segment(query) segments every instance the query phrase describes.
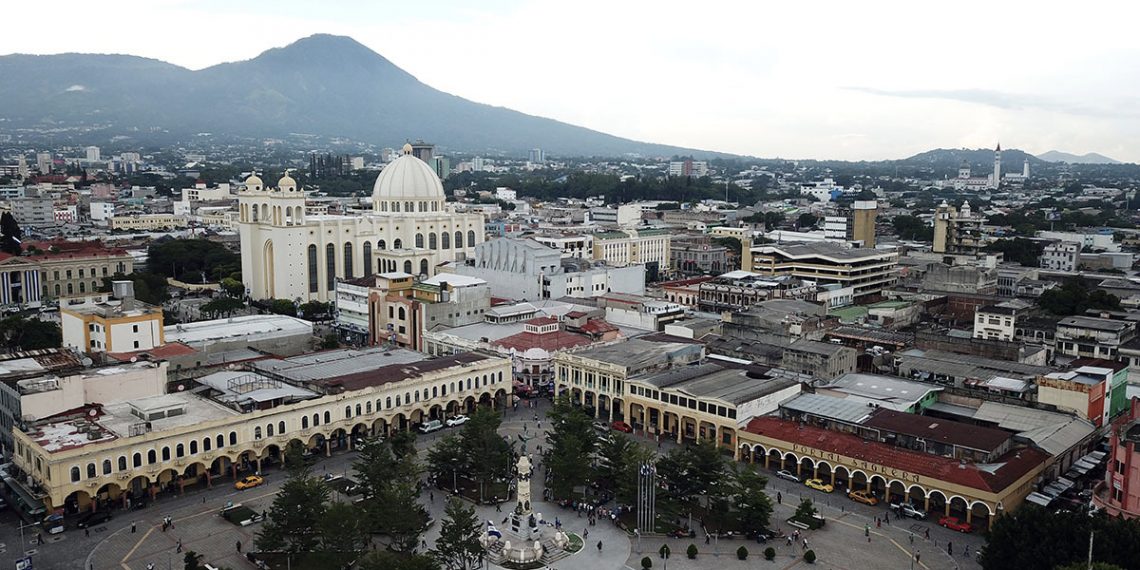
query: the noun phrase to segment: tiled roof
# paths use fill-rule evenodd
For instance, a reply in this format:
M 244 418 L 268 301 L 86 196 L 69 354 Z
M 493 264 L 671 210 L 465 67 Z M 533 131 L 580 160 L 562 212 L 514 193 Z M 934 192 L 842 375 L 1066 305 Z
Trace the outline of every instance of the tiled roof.
M 593 342 L 589 337 L 580 334 L 563 331 L 541 334 L 524 332 L 509 336 L 495 341 L 495 345 L 510 349 L 514 349 L 521 352 L 533 348 L 538 348 L 550 352 L 586 345 Z
M 998 493 L 1047 460 L 1049 455 L 1037 449 L 1024 448 L 1011 451 L 991 464 L 961 463 L 955 459 L 909 450 L 883 443 L 865 440 L 855 435 L 832 431 L 770 416 L 752 418 L 744 431 L 785 442 L 798 444 L 826 452 L 864 461 L 987 492 Z
M 193 348 L 180 342 L 172 342 L 152 349 L 128 352 L 107 353 L 110 357 L 123 362 L 131 361 L 131 359 L 143 354 L 149 355 L 153 359 L 159 360 L 188 355 L 198 352 Z

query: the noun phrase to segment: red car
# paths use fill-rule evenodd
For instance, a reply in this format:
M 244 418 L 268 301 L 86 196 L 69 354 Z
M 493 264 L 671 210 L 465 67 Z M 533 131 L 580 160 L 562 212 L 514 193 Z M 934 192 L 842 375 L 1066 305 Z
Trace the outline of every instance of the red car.
M 635 430 L 628 424 L 622 421 L 614 421 L 610 426 L 615 430 L 626 433 L 631 433 Z
M 971 532 L 972 528 L 970 524 L 961 521 L 956 517 L 942 517 L 939 521 L 939 525 L 958 532 L 967 533 Z

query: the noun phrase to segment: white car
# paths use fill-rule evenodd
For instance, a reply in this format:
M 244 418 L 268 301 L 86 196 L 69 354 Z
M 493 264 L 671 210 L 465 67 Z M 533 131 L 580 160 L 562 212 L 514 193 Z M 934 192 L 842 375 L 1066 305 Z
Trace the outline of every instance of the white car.
M 791 481 L 797 482 L 797 483 L 801 482 L 799 477 L 793 473 L 789 471 L 785 470 L 780 470 L 775 473 L 777 477 Z
M 449 427 L 453 427 L 462 425 L 470 419 L 464 415 L 458 415 L 447 419 L 445 424 Z

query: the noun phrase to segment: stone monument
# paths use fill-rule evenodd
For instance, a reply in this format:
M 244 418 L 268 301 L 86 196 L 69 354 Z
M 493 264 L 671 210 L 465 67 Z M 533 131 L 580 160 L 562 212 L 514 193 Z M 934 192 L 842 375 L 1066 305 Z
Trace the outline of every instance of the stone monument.
M 531 495 L 531 486 L 530 481 L 532 470 L 532 466 L 528 455 L 524 453 L 517 462 L 517 486 L 516 490 L 517 502 L 515 507 L 509 516 L 509 527 L 512 532 L 529 541 L 536 540 L 540 535 L 538 522 L 542 515 L 532 512 Z

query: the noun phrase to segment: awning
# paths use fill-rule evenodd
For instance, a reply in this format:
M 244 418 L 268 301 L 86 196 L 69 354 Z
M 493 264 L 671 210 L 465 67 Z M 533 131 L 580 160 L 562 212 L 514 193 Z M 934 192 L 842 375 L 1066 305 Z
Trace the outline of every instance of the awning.
M 1037 492 L 1032 492 L 1026 497 L 1026 501 L 1039 505 L 1043 507 L 1047 507 L 1053 501 L 1052 497 L 1047 496 Z
M 1096 468 L 1096 463 L 1088 460 L 1083 457 L 1074 463 L 1074 466 L 1083 468 L 1086 470 L 1090 470 Z
M 14 494 L 16 499 L 22 504 L 23 508 L 22 510 L 30 516 L 37 516 L 46 513 L 46 509 L 42 501 L 33 496 L 21 485 L 19 481 L 11 477 L 4 477 L 4 482 L 10 491 Z

